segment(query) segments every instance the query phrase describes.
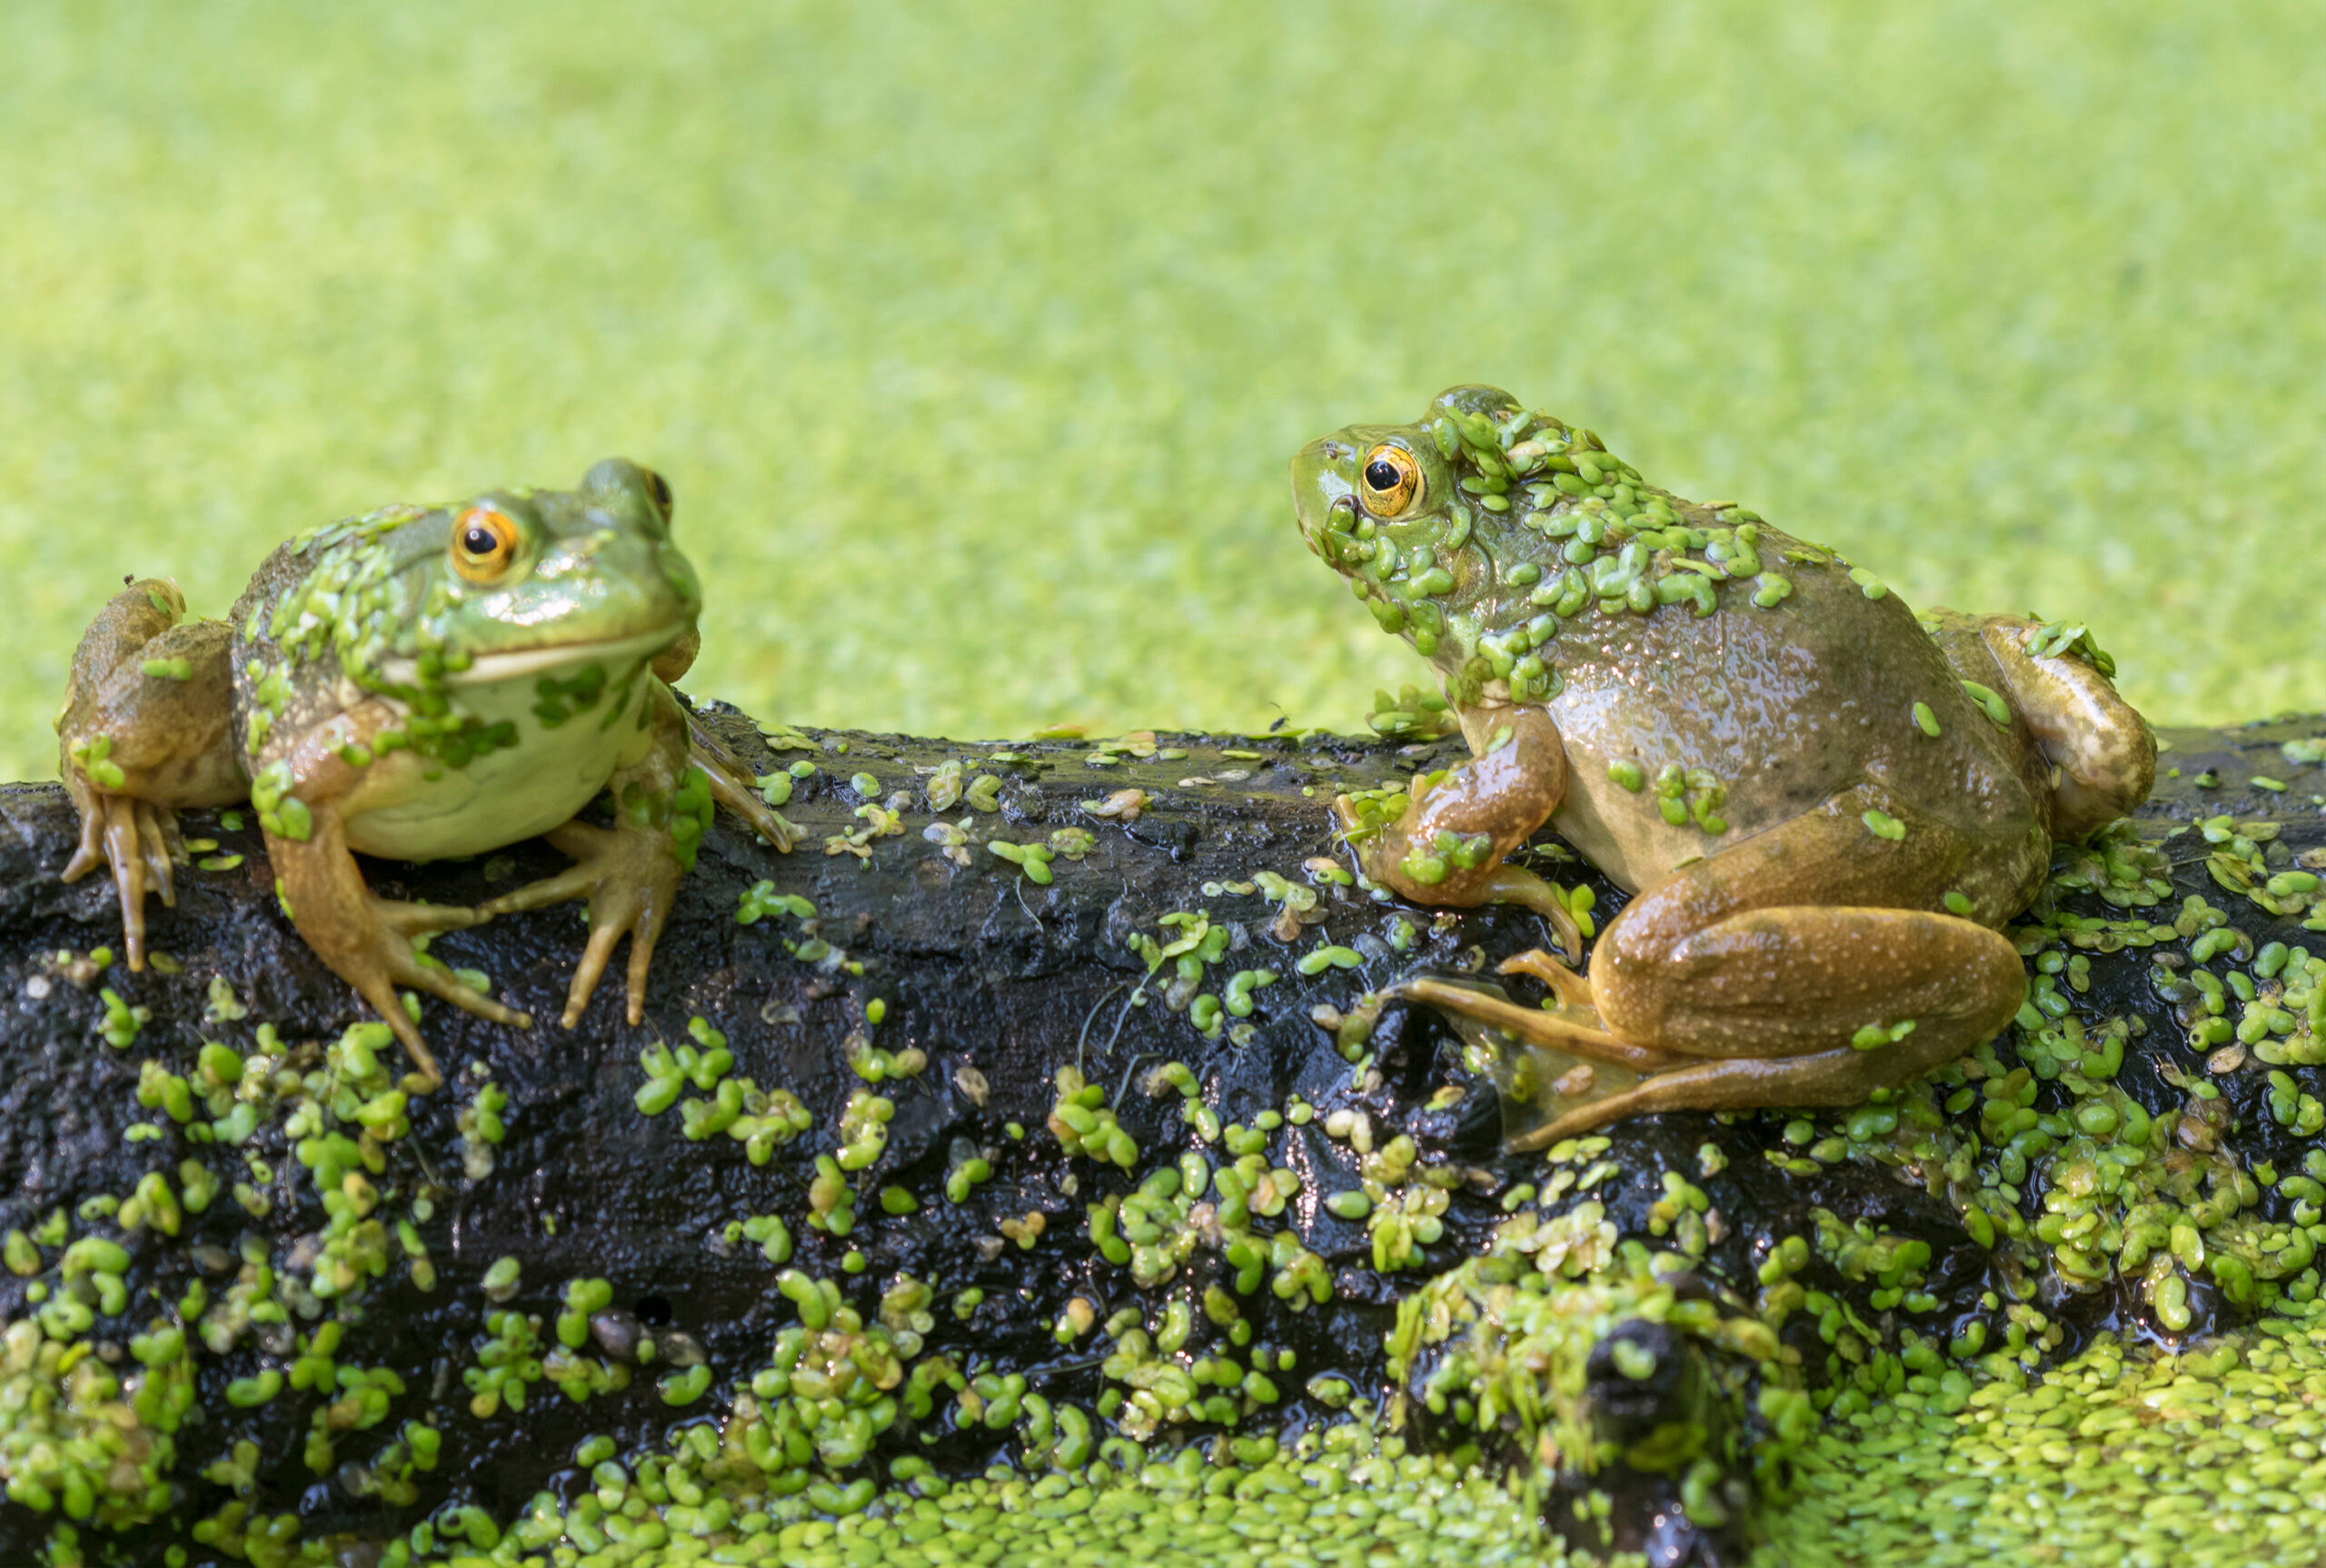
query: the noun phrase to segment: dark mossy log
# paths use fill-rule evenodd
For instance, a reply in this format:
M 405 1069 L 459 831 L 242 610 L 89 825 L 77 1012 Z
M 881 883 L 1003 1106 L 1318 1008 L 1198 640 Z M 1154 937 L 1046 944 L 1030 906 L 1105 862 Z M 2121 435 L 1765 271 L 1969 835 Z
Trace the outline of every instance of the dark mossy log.
M 949 1473 L 1129 1458 L 1126 1446 L 1280 1432 L 1367 1409 L 1429 1442 L 1546 1467 L 1548 1513 L 1578 1486 L 1614 1491 L 1613 1538 L 1670 1549 L 1711 1487 L 1733 1536 L 1782 1442 L 1763 1380 L 1824 1400 L 1879 1392 L 1913 1343 L 2031 1363 L 2099 1327 L 2191 1336 L 2309 1288 L 2287 1245 L 2321 1206 L 2298 1182 L 2326 1115 L 2299 943 L 2326 950 L 2311 871 L 2326 846 L 2314 720 L 2172 735 L 2157 799 L 2099 850 L 2071 852 L 2020 934 L 2040 987 L 2023 1028 L 1914 1092 L 1853 1113 L 1644 1118 L 1544 1156 L 1507 1156 L 1488 1040 L 1370 994 L 1415 971 L 1478 976 L 1547 935 L 1518 910 L 1419 911 L 1355 887 L 1327 809 L 1333 795 L 1444 765 L 1451 748 L 1323 737 L 985 744 L 782 731 L 713 709 L 708 718 L 750 766 L 787 780 L 801 847 L 779 856 L 721 816 L 657 951 L 644 1023 L 627 1025 L 612 982 L 570 1032 L 554 1024 L 583 930 L 571 906 L 439 936 L 430 951 L 542 1020 L 521 1032 L 429 1002 L 420 1016 L 447 1082 L 406 1098 L 401 1057 L 282 918 L 255 826 L 224 813 L 188 817 L 200 863 L 152 922 L 153 968 L 125 972 L 111 887 L 58 882 L 75 825 L 59 788 L 0 789 L 0 1122 L 2 1562 L 25 1561 L 63 1519 L 102 1557 L 267 1560 L 273 1540 L 391 1541 L 423 1519 L 515 1518 L 540 1492 L 576 1496 L 598 1457 L 667 1448 L 674 1426 L 712 1423 L 783 1489 L 888 1474 L 907 1454 Z M 2063 1239 L 2052 1175 L 2139 1136 L 2163 1201 L 2214 1242 L 2210 1259 L 2147 1235 L 2157 1216 L 2101 1213 Z M 1576 1375 L 1513 1411 L 1514 1277 L 1580 1278 L 1595 1257 L 1606 1299 L 1589 1343 L 1532 1346 Z M 474 904 L 562 864 L 532 842 L 462 863 L 367 868 L 382 895 Z M 1537 868 L 1594 890 L 1602 924 L 1623 900 L 1543 835 Z M 1705 1304 L 1685 1333 L 1632 1307 L 1657 1293 Z M 1615 1238 L 1640 1243 L 1623 1287 Z

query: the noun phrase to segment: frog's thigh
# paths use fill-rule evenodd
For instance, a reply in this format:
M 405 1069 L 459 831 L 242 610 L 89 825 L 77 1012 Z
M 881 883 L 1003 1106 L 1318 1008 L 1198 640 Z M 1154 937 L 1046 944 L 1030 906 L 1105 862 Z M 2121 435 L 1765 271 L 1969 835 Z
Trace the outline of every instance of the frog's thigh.
M 2053 826 L 2055 838 L 2076 839 L 2131 810 L 2146 799 L 2153 781 L 2156 744 L 2142 716 L 2119 695 L 2108 677 L 2076 657 L 2033 658 L 2022 640 L 2034 630 L 2033 623 L 2015 617 L 1986 615 L 1978 620 L 1981 636 L 2010 694 L 2013 710 L 2036 738 L 2044 758 L 2056 766 Z
M 218 621 L 186 621 L 164 630 L 131 649 L 94 678 L 76 662 L 66 740 L 104 734 L 110 741 L 107 760 L 122 769 L 124 781 L 116 792 L 163 807 L 198 807 L 231 804 L 247 796 L 232 735 L 231 629 Z
M 1903 842 L 1875 838 L 1857 817 L 1870 789 L 1761 834 L 1687 870 L 1629 905 L 1601 939 L 1590 978 L 1602 1019 L 1617 1037 L 1693 1057 L 1727 1059 L 1742 1103 L 1766 1103 L 1745 1086 L 1758 1075 L 1783 1071 L 1781 1059 L 1832 1053 L 1879 1064 L 1876 1083 L 1909 1075 L 1902 1057 L 1943 1061 L 1999 1031 L 2024 997 L 2024 974 L 2013 944 L 1979 924 L 1930 909 L 1883 906 L 1937 902 L 1963 856 L 1936 828 L 1912 821 Z M 1863 1025 L 1914 1022 L 1911 1054 L 1894 1045 L 1858 1053 L 1847 1042 Z

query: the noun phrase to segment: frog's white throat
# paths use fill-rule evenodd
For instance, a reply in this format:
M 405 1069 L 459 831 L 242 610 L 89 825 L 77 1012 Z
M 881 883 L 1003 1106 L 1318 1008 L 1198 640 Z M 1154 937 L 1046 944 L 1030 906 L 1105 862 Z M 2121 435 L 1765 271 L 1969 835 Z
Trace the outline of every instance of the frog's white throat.
M 652 658 L 677 640 L 679 632 L 666 630 L 630 638 L 481 656 L 445 681 L 456 714 L 504 733 L 508 739 L 450 766 L 400 751 L 387 764 L 396 783 L 378 803 L 346 819 L 347 842 L 361 852 L 415 861 L 480 853 L 546 831 L 579 813 L 619 769 L 636 764 L 656 743 L 651 718 L 657 681 L 641 678 Z M 556 683 L 594 666 L 601 677 L 581 690 L 559 690 Z M 391 680 L 411 680 L 415 673 L 407 667 L 384 670 Z
M 563 670 L 594 661 L 612 670 L 639 659 L 650 659 L 678 641 L 687 629 L 682 625 L 673 625 L 627 638 L 592 642 L 562 644 L 477 655 L 465 670 L 445 674 L 442 683 L 455 689 L 491 686 Z M 419 680 L 417 662 L 407 658 L 383 660 L 380 670 L 388 681 L 398 686 L 415 686 Z

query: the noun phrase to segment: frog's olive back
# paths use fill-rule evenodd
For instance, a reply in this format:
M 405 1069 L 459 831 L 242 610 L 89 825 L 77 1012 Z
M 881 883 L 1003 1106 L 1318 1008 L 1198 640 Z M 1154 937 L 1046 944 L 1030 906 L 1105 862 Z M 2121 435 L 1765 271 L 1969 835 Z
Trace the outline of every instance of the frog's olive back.
M 1782 600 L 1791 584 L 1757 558 L 1754 513 L 1696 507 L 1648 484 L 1589 432 L 1525 406 L 1501 388 L 1469 383 L 1441 392 L 1415 425 L 1352 427 L 1308 446 L 1294 467 L 1301 528 L 1315 551 L 1346 577 L 1385 630 L 1404 636 L 1437 664 L 1460 700 L 1547 700 L 1561 690 L 1557 644 L 1562 626 L 1588 611 L 1595 638 L 1605 618 L 1715 614 L 1725 591 L 1764 609 Z

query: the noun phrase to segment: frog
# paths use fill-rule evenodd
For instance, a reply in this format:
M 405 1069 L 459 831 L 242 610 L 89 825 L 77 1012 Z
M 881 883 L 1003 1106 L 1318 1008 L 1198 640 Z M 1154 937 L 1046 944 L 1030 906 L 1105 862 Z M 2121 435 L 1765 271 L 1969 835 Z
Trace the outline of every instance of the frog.
M 400 990 L 419 993 L 498 1024 L 529 1029 L 533 1020 L 425 954 L 433 934 L 567 900 L 583 900 L 589 929 L 560 1021 L 575 1027 L 623 936 L 629 937 L 626 1018 L 641 1022 L 652 952 L 717 807 L 725 805 L 777 851 L 790 850 L 796 832 L 752 790 L 750 772 L 672 689 L 700 651 L 701 581 L 672 533 L 672 488 L 657 471 L 615 457 L 591 466 L 575 490 L 492 489 L 451 504 L 394 504 L 303 532 L 267 555 L 224 620 L 193 617 L 174 579 L 127 577 L 80 640 L 57 720 L 61 772 L 80 819 L 79 839 L 61 877 L 69 883 L 110 867 L 132 971 L 147 965 L 146 897 L 172 907 L 188 852 L 178 812 L 247 806 L 257 817 L 281 908 L 303 943 L 389 1025 L 411 1059 L 415 1093 L 441 1086 L 442 1072 Z M 417 863 L 481 854 L 539 836 L 572 859 L 571 868 L 472 907 L 389 899 L 372 893 L 356 855 Z M 600 797 L 611 799 L 611 821 L 590 819 Z
M 2156 742 L 2086 627 L 2026 616 L 1913 611 L 1873 572 L 1730 501 L 1694 502 L 1647 482 L 1597 437 L 1487 385 L 1448 389 L 1411 425 L 1353 425 L 1307 443 L 1291 465 L 1301 536 L 1390 631 L 1430 661 L 1467 755 L 1407 787 L 1340 793 L 1332 810 L 1364 876 L 1388 895 L 1427 907 L 1512 903 L 1542 917 L 1550 941 L 1500 966 L 1545 987 L 1540 1007 L 1522 1005 L 1499 986 L 1420 974 L 1387 993 L 1440 1009 L 1473 1037 L 1512 1039 L 1568 1069 L 1545 1080 L 1549 1104 L 1510 1145 L 1536 1149 L 1637 1114 L 1857 1105 L 1952 1060 L 1997 1034 L 2024 1003 L 2024 968 L 2003 927 L 2041 888 L 2054 842 L 2085 837 L 2145 799 L 2154 776 Z M 1627 897 L 1583 961 L 1582 910 L 1521 853 L 1546 824 Z

